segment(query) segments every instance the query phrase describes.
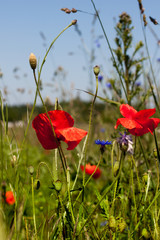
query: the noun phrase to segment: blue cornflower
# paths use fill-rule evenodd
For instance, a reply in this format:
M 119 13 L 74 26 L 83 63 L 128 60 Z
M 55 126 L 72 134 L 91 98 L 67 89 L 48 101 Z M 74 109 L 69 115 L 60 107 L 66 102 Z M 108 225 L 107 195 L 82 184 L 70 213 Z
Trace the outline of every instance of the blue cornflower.
M 141 86 L 141 83 L 140 82 L 136 82 L 135 84 L 137 87 Z
M 100 132 L 104 133 L 105 132 L 105 128 L 101 128 L 100 131 Z
M 102 140 L 102 141 L 98 139 L 99 140 L 95 140 L 95 144 L 100 145 L 101 145 L 100 150 L 102 155 L 104 153 L 105 149 L 105 145 L 110 145 L 113 143 L 107 140 L 107 141 Z
M 103 79 L 103 76 L 101 75 L 98 76 L 98 80 L 100 83 Z
M 132 146 L 133 144 L 132 137 L 131 135 L 127 135 L 126 132 L 124 134 L 120 133 L 119 132 L 120 136 L 121 137 L 117 138 L 117 142 L 118 142 L 122 151 L 126 151 L 130 154 L 133 155 L 133 146 Z
M 95 144 L 103 146 L 107 145 L 111 145 L 113 143 L 108 141 L 109 140 L 106 141 L 102 140 L 102 141 L 98 139 L 99 140 L 95 140 Z
M 102 227 L 106 225 L 108 221 L 103 221 L 105 222 L 101 222 L 100 225 Z
M 157 62 L 160 62 L 160 58 L 159 59 L 158 57 Z
M 112 89 L 112 84 L 109 82 L 107 82 L 106 85 L 107 88 Z
M 95 41 L 97 48 L 101 48 L 99 47 L 101 46 L 98 39 Z

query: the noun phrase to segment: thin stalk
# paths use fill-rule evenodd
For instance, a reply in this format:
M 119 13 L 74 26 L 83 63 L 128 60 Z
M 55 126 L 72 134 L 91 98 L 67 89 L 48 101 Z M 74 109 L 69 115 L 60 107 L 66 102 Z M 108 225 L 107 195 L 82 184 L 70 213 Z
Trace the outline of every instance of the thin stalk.
M 146 50 L 148 57 L 149 62 L 151 71 L 155 86 L 158 98 L 158 102 L 160 102 L 159 91 L 158 90 L 156 81 L 152 65 L 149 52 L 147 41 L 146 37 L 145 28 L 143 27 L 142 16 L 140 13 L 141 23 L 142 29 L 144 37 L 145 44 Z M 159 106 L 158 109 L 160 112 Z
M 93 6 L 95 11 L 100 24 L 104 35 L 108 45 L 110 52 L 112 56 L 113 62 L 119 76 L 119 77 L 123 90 L 124 91 L 127 102 L 128 102 L 128 98 L 127 93 L 122 80 L 120 71 L 119 70 L 114 56 L 113 51 L 112 49 L 109 41 L 104 28 L 98 12 L 93 0 L 91 0 Z
M 75 225 L 75 218 L 74 217 L 72 204 L 71 200 L 70 185 L 70 175 L 69 168 L 67 168 L 67 186 L 68 194 L 69 208 L 70 211 L 73 224 Z
M 32 201 L 33 215 L 34 228 L 35 234 L 35 239 L 37 240 L 37 233 L 36 222 L 35 209 L 34 194 L 34 189 L 33 176 L 31 176 L 31 180 L 32 190 Z
M 95 103 L 98 91 L 98 74 L 95 74 L 96 78 L 96 89 L 95 94 L 92 101 L 90 114 L 89 119 L 89 127 L 87 137 L 85 148 L 84 153 L 84 165 L 83 180 L 83 187 L 85 184 L 85 173 L 86 159 L 87 151 L 88 143 L 90 135 L 92 122 L 92 116 L 93 112 L 94 104 Z M 84 193 L 84 186 L 83 188 L 83 195 Z

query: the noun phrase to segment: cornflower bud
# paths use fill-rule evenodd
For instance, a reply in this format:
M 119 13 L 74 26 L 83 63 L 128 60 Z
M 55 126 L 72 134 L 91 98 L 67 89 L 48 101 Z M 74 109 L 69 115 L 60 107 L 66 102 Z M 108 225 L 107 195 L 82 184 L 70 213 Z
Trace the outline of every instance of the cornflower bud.
M 37 61 L 36 57 L 32 52 L 29 57 L 29 62 L 32 69 L 35 70 L 37 65 Z

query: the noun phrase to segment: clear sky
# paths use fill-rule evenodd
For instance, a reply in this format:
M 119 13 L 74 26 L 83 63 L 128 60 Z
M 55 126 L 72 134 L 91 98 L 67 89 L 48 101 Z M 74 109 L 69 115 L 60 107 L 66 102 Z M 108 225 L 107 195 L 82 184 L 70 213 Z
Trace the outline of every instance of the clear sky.
M 48 96 L 53 103 L 58 96 L 62 101 L 62 94 L 57 89 L 64 90 L 69 97 L 79 95 L 86 100 L 86 93 L 79 92 L 75 89 L 81 89 L 86 90 L 94 87 L 90 83 L 94 81 L 93 75 L 90 75 L 90 70 L 96 65 L 102 65 L 103 73 L 109 77 L 113 69 L 110 60 L 111 56 L 106 42 L 104 38 L 100 38 L 101 48 L 96 47 L 96 39 L 103 34 L 98 21 L 93 26 L 93 15 L 80 12 L 70 14 L 66 14 L 60 10 L 62 7 L 73 8 L 91 13 L 95 13 L 90 0 L 13 0 L 1 0 L 0 29 L 1 36 L 0 47 L 0 69 L 4 76 L 0 80 L 0 87 L 4 97 L 6 97 L 9 105 L 13 104 L 32 103 L 34 98 L 35 90 L 35 84 L 29 64 L 28 60 L 31 52 L 35 54 L 40 64 L 43 58 L 47 48 L 52 41 L 73 19 L 77 19 L 78 27 L 81 33 L 81 37 L 76 31 L 74 26 L 68 29 L 56 42 L 46 61 L 42 74 L 42 83 L 43 87 L 42 94 L 44 98 Z M 118 20 L 118 16 L 124 11 L 128 13 L 132 19 L 134 28 L 133 35 L 135 44 L 140 40 L 144 41 L 142 31 L 138 4 L 138 0 L 94 0 L 112 47 L 114 47 L 115 30 L 114 29 L 115 24 Z M 142 2 L 144 6 L 147 20 L 160 39 L 160 25 L 155 26 L 150 23 L 148 18 L 151 16 L 155 18 L 160 22 L 160 0 L 146 0 Z M 160 52 L 157 46 L 157 41 L 148 27 L 146 32 L 149 49 L 151 57 L 156 53 L 156 58 L 160 58 Z M 96 59 L 90 64 L 89 60 L 91 52 L 94 48 Z M 55 74 L 58 67 L 63 67 L 63 74 Z M 3 94 L 7 92 L 7 95 Z

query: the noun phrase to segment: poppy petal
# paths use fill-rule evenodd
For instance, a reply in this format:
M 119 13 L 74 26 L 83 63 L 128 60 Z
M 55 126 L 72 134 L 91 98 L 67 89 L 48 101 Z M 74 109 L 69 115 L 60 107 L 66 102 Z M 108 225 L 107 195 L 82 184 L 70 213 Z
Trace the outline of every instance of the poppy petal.
M 66 112 L 62 110 L 56 110 L 52 111 L 49 111 L 48 113 L 52 122 L 52 123 L 54 127 L 59 129 L 61 128 L 65 128 L 72 127 L 74 124 L 74 119 Z
M 145 119 L 145 121 L 147 117 L 148 118 L 154 114 L 155 114 L 156 110 L 155 108 L 151 109 L 142 110 L 138 112 L 137 113 L 135 118 L 136 120 L 141 119 Z
M 37 135 L 37 137 L 44 149 L 48 150 L 57 148 L 58 147 L 57 142 L 54 136 L 51 125 L 48 118 L 46 114 L 39 114 L 37 117 L 36 116 L 32 122 L 32 126 L 35 130 Z
M 92 175 L 93 174 L 93 177 L 95 179 L 99 178 L 101 174 L 101 170 L 98 168 L 96 167 L 98 166 L 94 165 L 86 164 L 85 169 L 85 173 L 89 175 Z M 82 172 L 84 170 L 84 166 L 81 166 Z M 95 171 L 94 175 L 93 173 L 94 171 Z M 95 170 L 97 168 L 96 172 Z
M 129 129 L 128 131 L 132 134 L 137 136 L 141 136 L 149 132 L 151 132 L 151 134 L 152 134 L 154 130 L 158 125 L 160 123 L 160 119 L 156 118 L 153 118 L 149 119 L 145 121 L 141 121 L 141 123 L 143 126 L 143 128 L 141 129 L 136 128 L 134 129 Z
M 56 132 L 57 135 L 59 140 L 61 140 L 67 143 L 68 145 L 68 146 L 67 150 L 71 150 L 75 148 L 83 138 L 87 135 L 87 131 L 85 131 L 81 129 L 73 127 L 69 127 L 71 128 L 58 129 Z
M 140 124 L 134 120 L 133 120 L 126 118 L 119 118 L 117 121 L 115 128 L 116 130 L 119 124 L 120 126 L 120 124 L 124 127 L 128 129 L 138 128 L 142 128 L 141 124 Z
M 120 111 L 123 116 L 130 119 L 134 119 L 135 116 L 137 112 L 135 109 L 127 104 L 122 104 L 120 107 Z

